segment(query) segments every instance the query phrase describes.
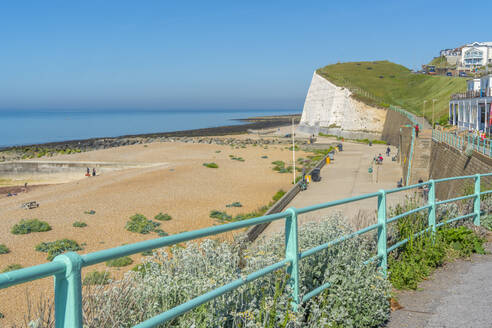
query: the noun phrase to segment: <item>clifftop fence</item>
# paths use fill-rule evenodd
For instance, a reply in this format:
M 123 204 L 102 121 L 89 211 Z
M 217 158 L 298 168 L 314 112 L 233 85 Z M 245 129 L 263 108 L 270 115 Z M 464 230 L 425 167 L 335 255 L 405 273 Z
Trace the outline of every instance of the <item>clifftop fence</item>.
M 56 328 L 83 328 L 81 274 L 82 268 L 117 258 L 196 239 L 278 220 L 285 220 L 285 259 L 244 276 L 168 310 L 139 324 L 134 327 L 154 327 L 168 321 L 240 286 L 280 269 L 285 269 L 290 278 L 289 282 L 294 311 L 299 303 L 305 302 L 330 287 L 330 283 L 323 284 L 304 295 L 300 295 L 299 276 L 299 262 L 303 259 L 346 240 L 377 229 L 377 254 L 363 263 L 377 262 L 385 275 L 387 271 L 387 257 L 390 252 L 407 243 L 410 239 L 405 239 L 388 246 L 387 225 L 413 213 L 427 211 L 428 227 L 414 235 L 417 236 L 426 232 L 434 233 L 437 228 L 454 221 L 472 218 L 475 225 L 480 225 L 480 208 L 481 196 L 492 193 L 492 190 L 481 190 L 481 178 L 492 176 L 491 173 L 440 179 L 401 188 L 390 189 L 298 209 L 290 208 L 283 212 L 246 220 L 178 234 L 81 255 L 73 251 L 57 256 L 52 262 L 0 274 L 0 289 L 54 275 L 55 301 L 55 312 Z M 352 202 L 377 197 L 378 222 L 351 234 L 343 236 L 299 253 L 298 234 L 298 215 Z M 387 195 L 426 186 L 429 190 L 427 204 L 388 219 L 386 200 Z M 447 181 L 471 179 L 474 187 L 473 194 L 439 201 L 435 198 L 436 184 Z M 443 221 L 436 217 L 436 209 L 438 205 L 468 199 L 473 200 L 473 209 L 470 213 Z

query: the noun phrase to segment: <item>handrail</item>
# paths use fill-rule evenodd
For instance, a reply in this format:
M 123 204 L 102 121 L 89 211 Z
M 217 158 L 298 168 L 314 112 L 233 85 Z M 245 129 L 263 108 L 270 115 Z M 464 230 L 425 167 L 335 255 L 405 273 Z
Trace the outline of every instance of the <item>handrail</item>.
M 394 111 L 398 112 L 404 115 L 409 119 L 412 124 L 412 131 L 411 140 L 410 151 L 407 169 L 407 173 L 405 181 L 405 185 L 408 186 L 410 182 L 411 172 L 412 162 L 414 147 L 416 136 L 415 126 L 419 125 L 414 115 L 403 109 L 392 105 L 390 105 L 390 109 Z
M 468 134 L 466 137 L 464 136 L 457 135 L 453 133 L 432 129 L 432 139 L 435 141 L 445 143 L 450 146 L 460 151 L 463 151 L 469 148 L 478 153 L 488 157 L 492 158 L 492 140 L 486 138 L 482 139 L 477 136 L 473 134 Z
M 428 210 L 428 227 L 414 235 L 417 236 L 426 232 L 435 232 L 437 227 L 458 220 L 473 218 L 474 225 L 480 225 L 480 196 L 492 192 L 492 190 L 481 191 L 480 177 L 492 176 L 491 173 L 431 180 L 402 188 L 385 190 L 298 209 L 290 208 L 283 212 L 183 233 L 81 255 L 71 252 L 56 256 L 52 262 L 0 274 L 0 289 L 50 276 L 55 277 L 55 313 L 56 327 L 66 327 L 83 328 L 82 313 L 81 274 L 82 268 L 108 260 L 204 237 L 276 220 L 285 219 L 285 259 L 221 286 L 147 320 L 135 326 L 141 328 L 152 327 L 170 320 L 204 303 L 265 275 L 285 267 L 290 277 L 289 281 L 294 311 L 299 304 L 308 300 L 330 287 L 331 283 L 326 283 L 308 292 L 301 297 L 299 293 L 299 261 L 305 258 L 346 240 L 377 229 L 377 255 L 365 261 L 364 265 L 378 260 L 382 274 L 387 274 L 387 257 L 390 252 L 408 242 L 408 238 L 387 247 L 387 224 L 422 210 Z M 379 217 L 377 223 L 307 250 L 299 252 L 297 215 L 374 197 L 378 198 L 377 212 Z M 386 195 L 393 193 L 424 187 L 428 190 L 428 201 L 426 205 L 397 215 L 391 218 L 387 217 Z M 436 183 L 473 178 L 475 190 L 473 194 L 436 202 L 435 193 Z M 465 199 L 473 199 L 473 212 L 436 224 L 436 207 L 441 204 Z

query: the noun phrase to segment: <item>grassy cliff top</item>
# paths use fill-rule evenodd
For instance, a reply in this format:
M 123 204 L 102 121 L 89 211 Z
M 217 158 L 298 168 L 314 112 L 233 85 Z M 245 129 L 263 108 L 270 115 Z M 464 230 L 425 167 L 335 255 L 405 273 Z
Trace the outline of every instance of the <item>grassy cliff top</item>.
M 432 116 L 432 99 L 436 99 L 435 108 L 435 121 L 447 121 L 450 94 L 466 91 L 466 79 L 457 77 L 437 76 L 432 76 L 420 74 L 414 74 L 406 67 L 387 61 L 375 61 L 373 62 L 356 62 L 340 63 L 326 66 L 317 70 L 318 74 L 338 86 L 346 87 L 352 90 L 355 98 L 370 105 L 387 107 L 391 105 L 399 106 L 418 115 L 422 115 L 423 105 L 424 100 L 427 100 L 425 111 L 425 117 L 431 122 Z

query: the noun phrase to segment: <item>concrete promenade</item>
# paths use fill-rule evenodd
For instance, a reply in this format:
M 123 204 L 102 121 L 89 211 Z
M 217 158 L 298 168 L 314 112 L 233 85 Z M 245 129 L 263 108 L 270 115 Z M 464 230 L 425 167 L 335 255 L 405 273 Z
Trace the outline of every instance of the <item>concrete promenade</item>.
M 402 309 L 392 312 L 391 318 L 386 328 L 412 328 L 416 327 L 429 328 L 492 328 L 492 257 L 490 253 L 485 255 L 475 255 L 469 260 L 460 260 L 450 263 L 439 269 L 425 281 L 419 285 L 419 291 L 401 291 L 396 294 Z M 489 234 L 487 248 L 488 252 L 492 252 L 492 235 Z
M 376 145 L 370 146 L 366 144 L 343 142 L 343 151 L 335 153 L 335 160 L 321 169 L 322 180 L 318 182 L 311 182 L 306 190 L 298 194 L 288 206 L 298 208 L 355 196 L 380 190 L 395 188 L 397 182 L 401 177 L 402 170 L 398 163 L 390 158 L 396 154 L 396 148 L 392 146 L 390 157 L 385 156 L 387 145 Z M 351 223 L 355 223 L 354 228 L 361 228 L 376 221 L 377 198 L 374 198 L 343 205 L 305 214 L 299 216 L 299 224 L 310 221 L 317 221 L 327 217 L 337 211 L 341 212 Z M 264 231 L 263 235 L 278 232 L 283 232 L 284 226 L 283 221 L 275 221 Z M 374 173 L 368 173 L 368 169 L 371 165 L 373 157 L 380 153 L 384 156 L 383 165 L 372 165 Z M 388 195 L 388 202 L 389 206 L 404 197 L 403 192 L 395 195 Z M 333 139 L 318 138 L 318 143 L 333 142 Z

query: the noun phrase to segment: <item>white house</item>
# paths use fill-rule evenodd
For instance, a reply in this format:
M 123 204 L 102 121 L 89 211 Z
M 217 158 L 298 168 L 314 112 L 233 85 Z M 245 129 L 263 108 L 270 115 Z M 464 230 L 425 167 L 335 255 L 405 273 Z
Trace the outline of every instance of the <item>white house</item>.
M 490 75 L 477 79 L 468 80 L 467 83 L 468 90 L 464 93 L 452 95 L 449 105 L 449 113 L 450 123 L 456 126 L 461 130 L 465 130 L 484 131 L 488 133 L 492 133 L 492 75 Z
M 472 68 L 476 66 L 484 66 L 492 63 L 492 42 L 475 42 L 463 46 L 461 54 L 461 66 L 467 68 Z

